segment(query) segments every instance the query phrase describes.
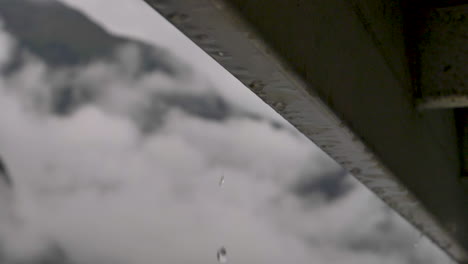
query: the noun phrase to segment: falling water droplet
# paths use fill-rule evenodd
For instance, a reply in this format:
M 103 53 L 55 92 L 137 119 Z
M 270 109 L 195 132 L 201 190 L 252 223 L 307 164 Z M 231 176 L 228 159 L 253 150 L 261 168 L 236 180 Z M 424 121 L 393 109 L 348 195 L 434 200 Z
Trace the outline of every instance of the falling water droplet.
M 217 252 L 217 259 L 219 263 L 226 263 L 227 261 L 227 252 L 225 248 L 226 247 L 221 247 Z
M 224 175 L 222 175 L 220 179 L 219 184 L 220 187 L 223 186 L 225 179 Z

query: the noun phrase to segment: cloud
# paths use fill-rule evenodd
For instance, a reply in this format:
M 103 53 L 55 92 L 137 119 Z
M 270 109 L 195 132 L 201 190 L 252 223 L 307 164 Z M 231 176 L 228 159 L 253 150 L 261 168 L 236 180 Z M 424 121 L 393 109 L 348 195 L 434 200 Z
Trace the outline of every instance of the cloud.
M 279 115 L 249 90 L 239 81 L 197 46 L 143 1 L 123 0 L 117 0 L 112 2 L 115 7 L 110 9 L 108 0 L 81 0 L 79 1 L 67 0 L 60 1 L 70 7 L 85 13 L 88 17 L 113 34 L 117 36 L 126 37 L 169 49 L 173 55 L 190 65 L 198 75 L 202 76 L 211 82 L 213 86 L 225 99 L 241 109 L 252 112 L 257 113 L 275 120 L 284 125 L 289 125 Z
M 143 73 L 138 70 L 140 49 L 123 45 L 111 61 L 97 61 L 86 66 L 53 68 L 31 54 L 24 55 L 25 63 L 21 69 L 0 79 L 0 152 L 15 185 L 9 197 L 0 196 L 0 236 L 3 262 L 37 263 L 41 260 L 75 263 L 207 263 L 216 261 L 216 250 L 222 246 L 226 247 L 229 262 L 236 263 L 403 263 L 447 263 L 446 257 L 425 241 L 420 248 L 411 247 L 418 236 L 408 224 L 384 207 L 382 203 L 351 178 L 342 176 L 342 171 L 305 139 L 283 129 L 277 129 L 260 120 L 227 111 L 224 118 L 210 118 L 203 111 L 171 98 L 188 98 L 213 111 L 218 111 L 216 97 L 226 99 L 198 75 L 172 75 L 157 71 Z M 336 170 L 347 189 L 329 200 L 329 194 L 320 187 L 326 177 L 331 177 Z M 61 106 L 70 110 L 57 109 L 64 99 L 59 91 L 70 82 L 73 88 L 72 100 Z M 293 188 L 304 180 L 313 186 L 301 196 Z M 157 129 L 146 131 L 142 127 L 158 122 Z M 0 39 L 16 43 L 7 35 L 0 31 Z M 219 181 L 223 175 L 226 181 L 220 188 Z

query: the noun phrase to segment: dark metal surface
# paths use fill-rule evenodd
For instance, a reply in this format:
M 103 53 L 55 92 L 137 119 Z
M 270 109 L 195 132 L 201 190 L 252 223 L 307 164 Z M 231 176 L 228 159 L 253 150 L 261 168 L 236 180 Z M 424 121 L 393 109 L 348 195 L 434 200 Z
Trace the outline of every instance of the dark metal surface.
M 456 111 L 457 123 L 459 134 L 459 143 L 461 147 L 460 155 L 463 162 L 461 181 L 465 186 L 466 187 L 468 187 L 468 133 L 468 109 L 464 108 L 465 109 L 457 109 Z
M 419 12 L 414 15 L 414 20 L 418 20 L 417 30 L 413 33 L 416 41 L 414 44 L 418 54 L 418 61 L 417 65 L 420 79 L 419 84 L 420 91 L 418 100 L 420 108 L 427 109 L 443 108 L 468 107 L 468 87 L 467 83 L 468 77 L 468 4 L 465 5 L 452 7 L 432 9 L 424 12 Z
M 468 4 L 468 1 L 464 0 L 404 0 L 407 4 L 412 6 L 416 8 L 437 7 L 437 8 L 444 7 L 456 6 L 461 5 Z

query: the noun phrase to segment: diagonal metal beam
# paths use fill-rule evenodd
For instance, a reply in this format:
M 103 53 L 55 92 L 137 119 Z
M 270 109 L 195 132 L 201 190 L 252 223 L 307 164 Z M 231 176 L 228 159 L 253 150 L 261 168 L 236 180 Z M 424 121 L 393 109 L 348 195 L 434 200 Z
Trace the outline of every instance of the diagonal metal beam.
M 412 99 L 413 93 L 407 67 L 399 6 L 392 1 L 376 0 L 330 1 L 238 0 L 145 0 L 237 78 L 373 191 L 460 263 L 468 260 L 467 202 L 468 198 L 458 180 L 461 168 L 459 159 L 454 114 L 450 111 L 437 111 L 419 112 L 415 107 Z

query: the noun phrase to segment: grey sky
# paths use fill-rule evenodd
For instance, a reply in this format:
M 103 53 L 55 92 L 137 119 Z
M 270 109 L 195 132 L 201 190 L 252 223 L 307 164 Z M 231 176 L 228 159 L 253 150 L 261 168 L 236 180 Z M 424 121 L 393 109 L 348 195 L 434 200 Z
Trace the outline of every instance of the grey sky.
M 59 248 L 71 263 L 133 263 L 137 264 L 172 263 L 216 263 L 216 250 L 226 246 L 229 263 L 324 263 L 328 264 L 415 263 L 449 263 L 448 258 L 424 238 L 414 247 L 420 239 L 417 232 L 353 179 L 345 174 L 310 142 L 287 127 L 278 129 L 270 124 L 269 120 L 281 118 L 179 33 L 144 3 L 136 0 L 112 0 L 112 8 L 106 7 L 110 0 L 62 0 L 67 4 L 81 11 L 109 32 L 155 45 L 171 51 L 167 65 L 182 69 L 176 76 L 157 70 L 146 72 L 141 70 L 143 47 L 134 43 L 122 46 L 115 52 L 111 61 L 96 60 L 86 66 L 66 67 L 49 67 L 41 59 L 26 52 L 23 56 L 26 63 L 12 74 L 0 78 L 0 153 L 13 179 L 14 189 L 1 192 L 0 201 L 0 257 L 7 263 L 19 260 L 35 263 L 50 251 Z M 91 93 L 92 100 L 77 101 L 76 106 L 65 114 L 56 112 L 53 107 L 57 93 L 68 84 L 74 86 L 75 98 Z M 2 27 L 0 31 L 0 66 L 6 65 L 19 41 Z M 324 190 L 325 177 L 334 177 L 337 185 L 347 186 L 332 200 Z M 224 118 L 213 118 L 202 110 L 220 111 L 219 98 L 228 105 Z M 295 185 L 307 182 L 310 189 L 298 192 Z M 195 111 L 190 102 L 204 107 Z M 225 182 L 221 188 L 218 183 L 224 174 Z M 185 69 L 184 62 L 196 69 Z M 147 130 L 148 122 L 154 126 Z

